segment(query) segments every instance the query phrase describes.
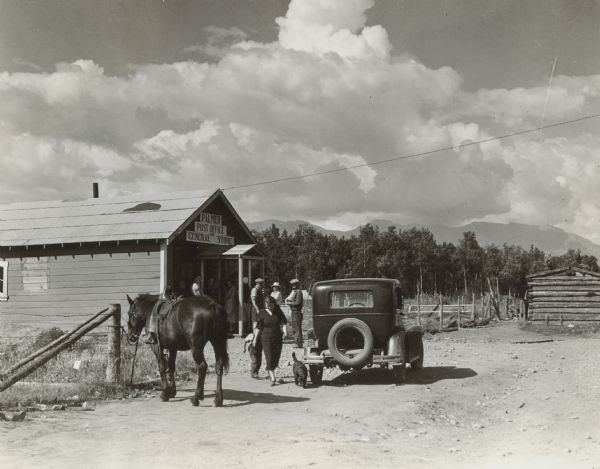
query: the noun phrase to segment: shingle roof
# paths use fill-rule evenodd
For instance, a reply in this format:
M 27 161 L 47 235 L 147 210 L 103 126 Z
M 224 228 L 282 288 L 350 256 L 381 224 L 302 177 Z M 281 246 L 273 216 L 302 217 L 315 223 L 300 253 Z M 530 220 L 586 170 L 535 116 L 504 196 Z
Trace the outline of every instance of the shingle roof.
M 569 267 L 564 267 L 551 270 L 543 271 L 530 274 L 525 277 L 528 279 L 533 279 L 535 278 L 549 276 L 569 271 L 569 272 L 578 273 L 595 277 L 600 277 L 600 273 L 591 271 L 583 268 L 575 266 Z
M 223 192 L 217 191 L 212 193 L 202 192 L 183 192 L 157 195 L 139 194 L 107 198 L 96 198 L 74 201 L 69 200 L 19 203 L 0 205 L 0 247 L 53 244 L 153 239 L 167 239 L 204 205 Z

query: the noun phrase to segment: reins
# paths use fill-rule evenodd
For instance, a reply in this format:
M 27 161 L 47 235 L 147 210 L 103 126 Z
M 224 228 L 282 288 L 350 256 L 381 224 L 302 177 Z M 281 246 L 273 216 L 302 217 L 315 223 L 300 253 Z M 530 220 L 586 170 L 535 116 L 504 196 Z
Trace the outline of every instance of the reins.
M 130 385 L 134 384 L 133 383 L 133 376 L 134 374 L 136 357 L 139 344 L 139 340 L 136 340 L 135 343 L 134 356 L 133 356 L 131 372 L 130 381 Z

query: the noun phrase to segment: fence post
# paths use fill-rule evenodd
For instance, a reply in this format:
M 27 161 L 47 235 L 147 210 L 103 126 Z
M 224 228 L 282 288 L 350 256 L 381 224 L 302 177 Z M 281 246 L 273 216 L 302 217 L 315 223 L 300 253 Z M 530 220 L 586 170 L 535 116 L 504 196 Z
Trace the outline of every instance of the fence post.
M 458 297 L 457 320 L 457 326 L 459 330 L 461 327 L 461 317 L 462 301 L 462 297 L 460 296 Z
M 417 315 L 418 325 L 421 325 L 421 314 L 420 297 L 420 293 L 418 293 L 417 296 Z
M 113 383 L 121 381 L 121 308 L 119 304 L 112 304 L 114 311 L 109 325 L 108 326 L 108 360 L 106 372 L 106 382 Z
M 519 316 L 521 320 L 525 320 L 526 319 L 525 312 L 525 308 L 524 301 L 523 299 L 519 299 Z
M 12 367 L 9 373 L 3 375 L 0 380 L 0 392 L 1 392 L 27 376 L 61 352 L 72 346 L 73 344 L 87 333 L 99 326 L 114 315 L 115 305 L 110 308 L 104 309 L 85 322 L 74 330 L 58 339 L 50 348 L 44 348 L 41 352 L 39 351 Z M 117 304 L 116 307 L 120 308 Z
M 440 294 L 440 309 L 439 318 L 440 326 L 440 330 L 443 330 L 443 314 L 444 316 L 443 307 L 443 296 L 444 295 Z

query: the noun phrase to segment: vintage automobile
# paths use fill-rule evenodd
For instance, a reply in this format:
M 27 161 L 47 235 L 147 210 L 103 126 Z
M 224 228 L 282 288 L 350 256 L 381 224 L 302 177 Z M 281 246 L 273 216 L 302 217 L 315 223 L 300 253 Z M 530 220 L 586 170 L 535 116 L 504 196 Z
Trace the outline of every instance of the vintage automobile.
M 343 370 L 360 369 L 364 367 L 379 366 L 392 369 L 396 381 L 403 381 L 407 363 L 414 371 L 423 367 L 423 329 L 419 326 L 414 326 L 407 329 L 403 326 L 402 295 L 400 281 L 393 279 L 369 278 L 354 278 L 323 281 L 314 284 L 311 291 L 313 302 L 313 327 L 316 338 L 314 346 L 305 348 L 303 360 L 308 367 L 311 380 L 315 385 L 321 384 L 324 367 L 339 367 Z

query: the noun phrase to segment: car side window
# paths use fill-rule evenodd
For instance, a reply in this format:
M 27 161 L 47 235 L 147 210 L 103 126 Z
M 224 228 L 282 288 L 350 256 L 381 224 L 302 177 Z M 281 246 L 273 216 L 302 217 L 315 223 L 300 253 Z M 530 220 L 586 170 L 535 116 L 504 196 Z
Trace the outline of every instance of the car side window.
M 329 304 L 330 308 L 351 308 L 355 307 L 359 308 L 363 307 L 372 308 L 373 306 L 373 295 L 372 291 L 366 290 L 357 290 L 355 291 L 336 291 L 330 292 L 329 299 Z

